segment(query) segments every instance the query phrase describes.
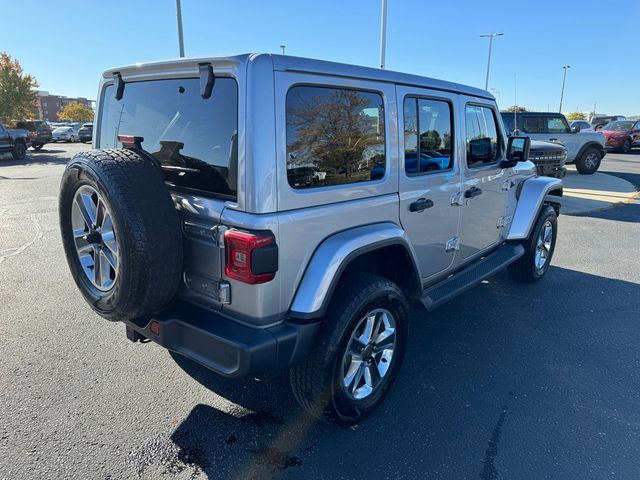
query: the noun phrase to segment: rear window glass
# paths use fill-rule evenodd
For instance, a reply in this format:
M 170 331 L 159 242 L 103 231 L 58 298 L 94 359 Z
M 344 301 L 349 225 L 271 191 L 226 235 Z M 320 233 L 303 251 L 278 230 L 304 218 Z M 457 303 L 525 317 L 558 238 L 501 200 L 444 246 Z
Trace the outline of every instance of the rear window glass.
M 443 171 L 452 168 L 452 123 L 451 108 L 448 102 L 434 99 L 410 97 L 406 97 L 404 101 L 404 137 L 405 159 L 405 172 L 409 175 Z
M 106 87 L 101 106 L 98 148 L 117 148 L 121 146 L 117 135 L 132 135 L 145 138 L 141 146 L 161 163 L 166 181 L 177 187 L 199 190 L 235 198 L 237 187 L 237 156 L 238 90 L 235 80 L 228 78 L 216 78 L 211 97 L 207 99 L 201 98 L 199 78 L 188 78 L 125 83 L 124 96 L 120 101 L 114 99 L 115 89 L 113 85 Z
M 386 167 L 383 99 L 380 94 L 350 89 L 307 86 L 298 86 L 290 89 L 287 95 L 286 107 L 287 163 L 287 175 L 290 186 L 297 189 L 353 183 L 380 179 L 384 177 Z

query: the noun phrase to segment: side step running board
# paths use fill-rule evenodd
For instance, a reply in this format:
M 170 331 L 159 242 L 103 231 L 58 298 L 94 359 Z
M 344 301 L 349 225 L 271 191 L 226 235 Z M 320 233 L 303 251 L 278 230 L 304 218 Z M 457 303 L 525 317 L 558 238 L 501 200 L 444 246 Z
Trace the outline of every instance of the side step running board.
M 497 272 L 510 264 L 519 258 L 524 254 L 524 247 L 520 244 L 507 244 L 500 247 L 495 251 L 461 271 L 430 287 L 424 291 L 421 300 L 425 308 L 429 311 L 433 310 Z

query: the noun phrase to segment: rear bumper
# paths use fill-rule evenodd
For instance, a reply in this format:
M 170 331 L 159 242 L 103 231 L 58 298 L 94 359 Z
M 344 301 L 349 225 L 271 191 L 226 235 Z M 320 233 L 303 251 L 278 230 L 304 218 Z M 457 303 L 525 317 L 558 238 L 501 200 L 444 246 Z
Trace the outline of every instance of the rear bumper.
M 226 377 L 238 377 L 251 373 L 285 367 L 302 361 L 306 356 L 313 342 L 319 323 L 300 324 L 284 322 L 269 328 L 257 328 L 244 325 L 217 314 L 186 304 L 180 304 L 141 324 L 126 321 L 128 337 L 135 341 L 136 337 L 135 332 Z M 153 326 L 157 334 L 152 331 L 152 325 L 155 321 L 158 325 Z

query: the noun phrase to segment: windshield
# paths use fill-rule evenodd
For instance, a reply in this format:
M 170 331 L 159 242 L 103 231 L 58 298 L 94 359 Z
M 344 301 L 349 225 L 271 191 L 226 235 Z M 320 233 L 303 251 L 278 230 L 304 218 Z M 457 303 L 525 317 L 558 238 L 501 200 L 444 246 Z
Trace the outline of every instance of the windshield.
M 200 94 L 200 83 L 198 78 L 188 78 L 126 83 L 123 98 L 115 101 L 113 84 L 105 88 L 103 97 L 99 125 L 98 148 L 120 148 L 117 135 L 131 135 L 143 137 L 142 147 L 161 163 L 166 181 L 177 187 L 200 190 L 235 198 L 237 181 L 237 152 L 238 92 L 235 80 L 228 78 L 216 78 L 211 97 L 204 100 Z
M 616 121 L 608 123 L 602 128 L 602 130 L 611 131 L 622 131 L 631 130 L 633 125 L 633 122 L 629 121 Z

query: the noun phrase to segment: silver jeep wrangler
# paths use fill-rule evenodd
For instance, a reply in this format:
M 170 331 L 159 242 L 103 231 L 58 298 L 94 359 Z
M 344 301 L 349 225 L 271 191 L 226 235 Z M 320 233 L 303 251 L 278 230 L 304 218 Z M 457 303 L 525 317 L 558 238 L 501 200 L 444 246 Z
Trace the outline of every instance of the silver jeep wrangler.
M 130 341 L 153 341 L 228 378 L 283 367 L 289 368 L 293 391 L 300 404 L 313 415 L 341 425 L 358 423 L 381 403 L 398 372 L 407 345 L 409 306 L 432 310 L 506 266 L 517 281 L 536 282 L 547 272 L 554 250 L 562 184 L 558 179 L 536 176 L 534 164 L 528 161 L 529 138 L 507 137 L 494 98 L 485 91 L 449 82 L 382 70 L 279 55 L 253 54 L 222 58 L 189 59 L 116 68 L 103 73 L 94 128 L 94 150 L 78 154 L 67 165 L 60 187 L 60 226 L 69 267 L 80 291 L 94 310 L 108 320 L 124 322 Z

